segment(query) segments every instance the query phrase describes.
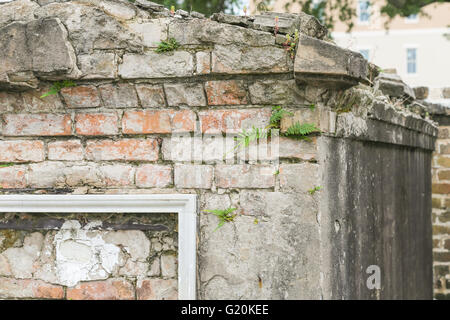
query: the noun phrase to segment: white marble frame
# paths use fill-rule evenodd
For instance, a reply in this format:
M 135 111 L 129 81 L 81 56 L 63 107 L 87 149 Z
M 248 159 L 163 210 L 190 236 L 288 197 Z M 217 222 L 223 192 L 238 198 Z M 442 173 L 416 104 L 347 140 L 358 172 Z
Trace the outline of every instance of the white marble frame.
M 197 226 L 197 196 L 192 194 L 113 195 L 74 195 L 66 194 L 64 195 L 0 195 L 0 212 L 16 212 L 33 213 L 37 212 L 56 213 L 178 213 L 178 299 L 183 300 L 196 300 L 196 258 Z

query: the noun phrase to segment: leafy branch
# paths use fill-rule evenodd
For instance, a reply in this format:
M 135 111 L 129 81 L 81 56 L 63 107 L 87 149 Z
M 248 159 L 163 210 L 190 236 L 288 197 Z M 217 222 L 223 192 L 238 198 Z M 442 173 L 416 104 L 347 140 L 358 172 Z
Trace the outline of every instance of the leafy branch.
M 237 209 L 235 208 L 229 208 L 222 210 L 218 209 L 210 210 L 204 210 L 204 212 L 209 213 L 211 213 L 215 215 L 219 218 L 219 222 L 214 232 L 221 227 L 227 222 L 229 222 L 233 221 L 236 214 L 232 213 Z
M 72 81 L 68 80 L 63 80 L 65 81 L 60 81 L 54 82 L 49 91 L 40 96 L 41 99 L 46 97 L 52 95 L 58 94 L 61 90 L 62 89 L 66 87 L 73 87 L 77 85 Z

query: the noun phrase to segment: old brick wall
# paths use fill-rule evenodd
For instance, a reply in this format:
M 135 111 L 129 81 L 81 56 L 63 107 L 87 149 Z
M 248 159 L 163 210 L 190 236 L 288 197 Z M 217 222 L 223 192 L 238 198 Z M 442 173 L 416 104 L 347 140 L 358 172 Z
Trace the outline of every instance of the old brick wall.
M 192 193 L 198 195 L 198 299 L 311 299 L 349 297 L 330 290 L 330 257 L 331 213 L 324 207 L 332 204 L 325 193 L 328 187 L 324 165 L 335 151 L 324 143 L 329 138 L 356 140 L 423 150 L 429 154 L 434 144 L 435 127 L 429 120 L 404 108 L 396 99 L 405 95 L 412 101 L 415 97 L 399 79 L 386 79 L 382 77 L 373 85 L 376 69 L 368 67 L 362 56 L 323 40 L 327 30 L 311 16 L 267 13 L 257 17 L 236 17 L 220 14 L 208 19 L 179 12 L 173 16 L 167 10 L 146 1 L 77 1 L 66 2 L 18 0 L 0 7 L 0 61 L 0 104 L 1 125 L 0 146 L 0 190 L 2 194 L 38 193 L 108 194 L 117 193 Z M 139 298 L 140 280 L 146 281 L 148 292 L 156 292 L 169 285 L 169 296 L 149 294 L 144 298 L 173 298 L 176 288 L 175 275 L 149 274 L 152 267 L 149 258 L 139 266 L 140 279 L 126 274 L 126 283 L 113 271 L 109 280 L 93 279 L 73 285 L 35 277 L 33 272 L 18 274 L 8 257 L 15 257 L 14 251 L 28 251 L 28 243 L 45 244 L 45 240 L 60 231 L 45 232 L 33 230 L 24 234 L 19 232 L 21 241 L 7 244 L 2 253 L 3 274 L 0 278 L 0 297 L 70 298 L 68 292 L 75 292 L 72 298 L 91 298 L 96 286 L 117 290 L 102 298 L 122 298 L 121 293 Z M 264 128 L 269 124 L 273 106 L 280 106 L 293 114 L 280 120 L 282 133 L 295 122 L 314 123 L 322 132 L 301 140 L 279 136 L 279 158 L 265 157 L 254 158 L 238 149 L 232 152 L 236 142 L 229 136 L 252 127 Z M 215 231 L 219 219 L 203 210 L 225 209 L 236 208 L 234 221 Z M 56 94 L 41 98 L 57 80 L 72 80 L 76 86 L 64 88 Z M 158 42 L 173 37 L 179 44 L 177 51 L 157 53 Z M 290 53 L 283 45 L 287 33 L 293 36 L 296 28 L 300 33 L 297 49 Z M 147 247 L 155 236 L 147 234 L 139 246 Z M 418 165 L 426 165 L 426 159 L 418 157 L 413 162 Z M 24 284 L 27 290 L 17 291 L 18 284 Z M 427 234 L 414 236 L 427 242 Z M 151 244 L 147 251 L 153 256 L 155 248 Z M 86 285 L 84 296 L 76 289 Z M 424 260 L 422 268 L 431 268 L 431 264 Z M 192 139 L 173 139 L 178 134 Z M 360 221 L 369 228 L 372 221 Z M 391 204 L 381 202 L 380 210 Z M 425 203 L 423 214 L 430 214 Z M 95 231 L 102 239 L 108 236 Z M 430 193 L 425 184 L 423 192 Z
M 438 106 L 430 106 L 429 110 L 433 117 L 439 124 L 439 133 L 433 157 L 432 170 L 433 192 L 432 206 L 433 206 L 433 258 L 434 274 L 434 297 L 437 299 L 450 299 L 450 210 L 450 114 L 449 110 Z

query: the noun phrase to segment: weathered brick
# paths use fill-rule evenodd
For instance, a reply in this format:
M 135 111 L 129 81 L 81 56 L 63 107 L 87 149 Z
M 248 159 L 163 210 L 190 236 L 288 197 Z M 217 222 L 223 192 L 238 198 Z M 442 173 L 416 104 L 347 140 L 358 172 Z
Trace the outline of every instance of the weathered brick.
M 178 188 L 189 188 L 210 189 L 212 185 L 213 175 L 213 167 L 209 165 L 204 165 L 176 164 L 174 170 L 174 174 L 175 186 Z
M 450 239 L 446 239 L 444 242 L 444 249 L 449 250 L 450 250 Z M 449 288 L 450 290 L 450 287 Z
M 43 163 L 31 164 L 29 168 L 27 179 L 27 183 L 30 187 L 35 188 L 43 188 L 54 187 L 59 177 L 61 177 L 63 174 L 64 165 L 60 162 L 41 162 Z
M 158 85 L 138 84 L 136 86 L 137 93 L 141 102 L 143 108 L 164 108 L 165 106 L 164 92 L 163 91 L 162 86 Z
M 134 32 L 142 37 L 142 44 L 147 47 L 157 47 L 160 42 L 166 40 L 167 38 L 168 27 L 170 20 L 166 18 L 167 19 L 153 19 L 146 22 L 136 22 L 128 23 L 127 26 Z
M 437 158 L 436 156 L 436 161 L 437 165 L 438 165 L 445 168 L 450 168 L 450 157 L 448 156 L 438 156 Z
M 161 272 L 163 277 L 172 278 L 177 276 L 177 266 L 178 264 L 176 255 L 170 254 L 163 254 L 161 257 Z
M 209 52 L 205 52 L 201 51 L 196 53 L 197 66 L 196 71 L 197 74 L 208 74 L 210 73 L 211 65 L 211 53 Z
M 305 192 L 305 193 L 312 189 L 316 187 L 320 187 L 319 170 L 319 165 L 312 163 L 301 163 L 297 164 L 281 164 L 279 170 L 279 175 L 280 186 L 282 191 Z
M 62 299 L 64 295 L 63 287 L 61 286 L 53 285 L 40 280 L 16 279 L 10 278 L 0 277 L 0 298 L 28 298 L 51 299 Z
M 305 91 L 301 90 L 294 80 L 263 80 L 261 81 L 257 81 L 250 85 L 249 86 L 249 90 L 250 98 L 253 104 L 269 104 L 273 105 L 288 104 L 298 104 L 306 102 L 304 97 Z
M 0 141 L 0 162 L 28 162 L 26 161 L 36 162 L 43 161 L 45 157 L 44 148 L 44 143 L 41 141 L 14 140 L 12 141 Z
M 304 161 L 316 160 L 318 151 L 317 142 L 317 137 L 312 137 L 309 141 L 305 140 L 301 140 L 288 138 L 284 137 L 279 137 L 279 156 L 282 158 L 292 158 L 306 160 Z
M 450 126 L 440 126 L 439 128 L 438 135 L 438 139 L 445 139 L 450 138 Z
M 432 208 L 441 208 L 441 199 L 439 198 L 434 198 L 433 196 L 432 201 Z
M 20 112 L 24 111 L 24 102 L 22 97 L 20 93 L 12 92 L 1 91 L 0 94 L 0 113 L 13 112 Z
M 138 300 L 177 300 L 178 296 L 177 287 L 178 284 L 176 279 L 143 279 L 137 286 L 136 291 Z
M 439 215 L 439 221 L 443 223 L 445 223 L 450 222 L 450 210 L 444 212 Z M 445 206 L 446 208 L 450 208 L 449 204 L 450 200 L 449 198 L 448 198 L 444 200 L 446 200 L 446 204 Z
M 182 110 L 178 111 L 174 110 L 140 110 L 138 111 L 126 111 L 123 116 L 122 123 L 122 129 L 123 133 L 130 134 L 164 133 L 179 132 L 189 132 L 194 131 L 196 117 L 194 112 L 190 110 Z
M 138 107 L 138 101 L 136 92 L 134 87 L 132 84 L 124 83 L 120 83 L 118 84 L 108 84 L 100 86 L 99 88 L 105 107 L 112 108 L 133 108 Z
M 103 52 L 91 52 L 93 53 L 80 55 L 77 56 L 80 67 L 80 71 L 82 72 L 82 79 L 111 79 L 115 78 L 117 70 L 117 58 L 115 53 Z
M 83 282 L 71 288 L 67 288 L 67 299 L 72 300 L 134 300 L 134 289 L 131 283 L 125 280 L 121 279 L 108 279 L 103 281 L 99 281 Z
M 82 135 L 114 135 L 118 133 L 118 118 L 117 114 L 113 113 L 85 113 L 81 114 L 77 114 L 75 117 L 76 126 L 75 127 L 77 134 Z
M 59 94 L 55 94 L 40 98 L 46 92 L 50 91 L 51 85 L 46 83 L 36 90 L 29 90 L 22 93 L 23 101 L 23 107 L 30 112 L 53 112 L 60 111 L 64 110 L 64 106 L 60 98 Z
M 206 106 L 206 100 L 204 94 L 202 85 L 197 83 L 182 83 L 178 84 L 164 84 L 167 100 L 169 106 L 179 106 L 183 105 L 192 106 Z
M 120 187 L 129 186 L 134 183 L 134 176 L 135 172 L 133 167 L 129 165 L 121 164 L 115 164 L 111 165 L 104 165 L 99 167 L 99 170 L 102 176 L 107 187 Z
M 444 154 L 450 154 L 450 142 L 444 142 L 439 145 L 439 153 Z
M 164 54 L 153 52 L 149 52 L 143 55 L 137 54 L 125 54 L 123 57 L 123 63 L 119 67 L 119 74 L 123 79 L 146 78 L 184 77 L 192 75 L 194 70 L 194 61 L 191 53 L 184 51 L 175 51 L 170 53 Z
M 250 109 L 240 110 L 236 109 L 216 110 L 209 110 L 198 112 L 201 125 L 202 132 L 211 134 L 224 133 L 235 133 L 242 132 L 243 129 L 249 129 L 253 126 L 263 129 L 270 123 L 271 108 L 265 108 L 263 109 Z
M 60 91 L 65 101 L 68 108 L 95 108 L 101 106 L 101 101 L 96 87 L 88 85 L 79 85 L 81 86 L 70 87 L 64 88 Z
M 9 167 L 0 167 L 0 188 L 26 188 L 26 168 L 19 166 L 11 166 Z
M 432 193 L 441 194 L 450 194 L 450 183 L 433 183 L 432 186 Z
M 137 161 L 135 160 L 153 161 L 157 160 L 159 151 L 158 143 L 156 139 L 122 139 L 117 141 L 109 140 L 89 140 L 86 144 L 86 156 L 88 160 L 100 161 L 105 160 L 118 160 Z
M 63 141 L 57 141 L 48 143 L 48 160 L 65 160 L 70 161 L 83 160 L 83 148 L 80 140 L 67 140 Z
M 3 130 L 3 134 L 7 136 L 56 136 L 71 135 L 71 124 L 72 124 L 70 115 L 56 114 L 5 114 L 3 117 L 5 124 Z
M 165 165 L 160 165 L 146 164 L 138 167 L 136 171 L 136 186 L 143 188 L 154 187 L 163 188 L 168 186 L 172 184 L 172 167 Z
M 257 73 L 287 72 L 291 67 L 288 63 L 288 57 L 285 49 L 277 47 L 254 47 L 231 45 L 215 45 L 212 55 L 212 72 L 217 73 L 242 74 Z
M 438 235 L 445 235 L 450 234 L 450 226 L 446 225 L 438 225 L 436 224 L 432 226 L 432 230 L 433 236 Z
M 209 106 L 210 105 L 233 105 L 246 104 L 248 103 L 246 90 L 245 85 L 243 81 L 233 80 L 228 80 L 226 81 L 209 81 L 205 83 L 205 87 Z
M 215 176 L 216 186 L 222 188 L 270 188 L 275 186 L 275 176 L 274 174 L 276 170 L 273 166 L 261 165 L 217 165 L 215 169 Z
M 437 172 L 438 178 L 440 181 L 443 180 L 450 180 L 450 170 L 440 170 Z
M 433 252 L 433 259 L 434 261 L 445 262 L 450 262 L 450 251 L 446 251 L 448 252 Z

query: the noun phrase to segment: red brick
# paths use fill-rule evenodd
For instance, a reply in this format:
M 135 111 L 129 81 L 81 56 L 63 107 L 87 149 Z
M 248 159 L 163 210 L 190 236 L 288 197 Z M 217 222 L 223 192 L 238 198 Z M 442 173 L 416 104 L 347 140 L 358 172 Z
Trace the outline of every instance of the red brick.
M 153 161 L 158 160 L 159 147 L 156 139 L 122 139 L 117 141 L 109 140 L 100 140 L 88 141 L 86 147 L 86 155 L 87 159 L 96 161 L 109 160 L 126 160 L 131 161 L 136 160 Z
M 70 161 L 83 160 L 83 148 L 79 140 L 68 140 L 66 141 L 59 141 L 53 142 L 48 144 L 48 160 L 66 160 Z
M 5 114 L 3 117 L 5 124 L 3 134 L 7 136 L 56 136 L 71 135 L 71 127 L 72 123 L 70 115 L 58 114 Z
M 114 113 L 87 113 L 83 114 L 77 114 L 75 118 L 76 124 L 76 133 L 80 135 L 114 135 L 118 133 L 118 116 Z
M 29 298 L 52 299 L 62 299 L 64 296 L 64 292 L 62 286 L 52 285 L 40 280 L 16 279 L 0 277 L 0 298 Z
M 172 169 L 170 166 L 162 165 L 145 164 L 140 166 L 136 171 L 136 186 L 141 188 L 154 187 L 163 188 L 168 186 L 173 183 L 172 178 Z
M 248 103 L 246 90 L 243 81 L 229 80 L 231 81 L 210 81 L 205 83 L 205 87 L 209 106 L 210 105 L 229 105 L 246 104 Z
M 134 300 L 134 289 L 131 283 L 127 281 L 120 279 L 107 279 L 109 280 L 101 281 L 83 282 L 72 288 L 67 288 L 67 299 L 72 300 Z
M 0 141 L 0 162 L 25 162 L 29 161 L 36 162 L 43 161 L 45 157 L 44 148 L 44 143 L 41 141 L 36 141 L 17 140 L 13 141 Z
M 26 171 L 24 167 L 11 166 L 9 167 L 0 167 L 0 188 L 25 188 L 26 186 L 26 177 L 25 175 Z
M 138 286 L 136 290 L 138 300 L 178 300 L 177 284 L 177 280 L 173 279 L 144 279 Z
M 234 133 L 241 132 L 244 128 L 248 129 L 254 126 L 258 128 L 264 128 L 269 124 L 271 111 L 268 107 L 263 109 L 252 109 L 240 110 L 236 109 L 216 110 L 208 110 L 199 112 L 199 116 L 202 132 L 206 133 L 215 134 L 224 132 L 227 133 Z
M 196 117 L 194 112 L 190 110 L 182 110 L 178 111 L 172 110 L 142 110 L 138 111 L 125 111 L 122 121 L 122 131 L 126 134 L 137 134 L 160 133 L 183 132 L 190 132 L 194 131 Z
M 64 88 L 60 91 L 65 101 L 68 108 L 91 108 L 100 107 L 101 101 L 96 87 L 88 85 L 85 86 L 81 86 L 71 87 Z
M 450 194 L 450 183 L 433 183 L 432 186 L 432 193 L 441 194 Z

